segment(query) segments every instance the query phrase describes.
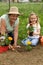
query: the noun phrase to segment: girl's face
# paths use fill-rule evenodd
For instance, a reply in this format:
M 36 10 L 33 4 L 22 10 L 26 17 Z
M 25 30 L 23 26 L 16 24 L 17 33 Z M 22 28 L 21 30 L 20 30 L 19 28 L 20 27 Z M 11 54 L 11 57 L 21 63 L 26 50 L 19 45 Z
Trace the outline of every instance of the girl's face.
M 31 23 L 35 24 L 37 21 L 37 16 L 35 15 L 31 15 L 30 19 Z
M 17 19 L 18 15 L 14 14 L 10 14 L 9 17 L 10 21 L 13 22 Z

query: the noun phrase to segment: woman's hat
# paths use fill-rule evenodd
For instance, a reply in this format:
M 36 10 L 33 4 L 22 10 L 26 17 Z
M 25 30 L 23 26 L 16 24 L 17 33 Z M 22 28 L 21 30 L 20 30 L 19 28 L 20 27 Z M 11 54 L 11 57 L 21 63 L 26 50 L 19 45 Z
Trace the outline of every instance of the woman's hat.
M 17 7 L 15 6 L 16 7 L 11 7 L 9 13 L 7 14 L 15 14 L 20 15 L 20 14 Z

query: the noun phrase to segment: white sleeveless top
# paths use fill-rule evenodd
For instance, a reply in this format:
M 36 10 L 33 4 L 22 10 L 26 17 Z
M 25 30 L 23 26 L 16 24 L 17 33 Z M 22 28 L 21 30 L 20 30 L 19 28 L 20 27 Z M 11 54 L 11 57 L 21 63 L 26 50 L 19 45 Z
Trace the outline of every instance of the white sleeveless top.
M 12 32 L 14 30 L 15 26 L 17 26 L 19 23 L 19 18 L 17 18 L 17 19 L 14 23 L 12 27 L 10 24 L 10 23 L 9 19 L 8 14 L 5 14 L 0 17 L 0 22 L 2 18 L 3 20 L 4 18 L 6 25 L 6 27 L 7 31 Z
M 38 32 L 36 31 L 41 29 L 39 22 L 38 25 L 34 24 L 33 27 L 34 31 L 32 32 L 36 33 Z M 34 35 L 31 37 L 35 38 L 39 38 L 41 36 L 37 35 Z M 26 28 L 28 29 L 30 25 L 31 24 L 27 24 Z

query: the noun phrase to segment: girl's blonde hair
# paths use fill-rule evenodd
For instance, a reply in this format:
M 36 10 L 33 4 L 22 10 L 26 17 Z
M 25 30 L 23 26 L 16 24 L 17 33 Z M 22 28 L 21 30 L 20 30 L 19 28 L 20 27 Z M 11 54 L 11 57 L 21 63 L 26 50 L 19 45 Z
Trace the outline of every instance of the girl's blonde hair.
M 29 23 L 31 23 L 31 21 L 30 20 L 32 15 L 36 15 L 37 19 L 36 23 L 39 23 L 39 17 L 33 12 L 32 12 L 29 17 Z

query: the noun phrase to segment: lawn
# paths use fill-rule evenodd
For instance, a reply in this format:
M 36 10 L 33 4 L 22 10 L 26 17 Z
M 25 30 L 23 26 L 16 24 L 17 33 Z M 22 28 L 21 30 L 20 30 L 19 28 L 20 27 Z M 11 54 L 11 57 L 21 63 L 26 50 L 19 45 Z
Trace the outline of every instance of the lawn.
M 10 51 L 6 52 L 7 53 L 0 54 L 0 65 L 6 65 L 7 62 L 7 65 L 14 65 L 15 62 L 15 65 L 43 65 L 43 47 L 39 45 L 38 46 L 33 48 L 33 50 L 29 52 L 27 51 L 22 47 L 21 51 L 20 49 L 18 53 L 18 51 L 14 52 Z M 28 22 L 28 20 L 27 20 L 29 16 L 32 11 L 34 12 L 39 16 L 41 28 L 41 35 L 43 35 L 43 3 L 11 3 L 11 6 L 17 6 L 18 7 L 21 14 L 24 14 L 18 18 L 20 18 L 19 31 L 18 44 L 20 44 L 22 39 L 26 38 L 27 36 L 27 35 L 26 32 L 27 34 L 26 26 Z M 9 8 L 8 3 L 1 3 L 0 1 L 0 16 L 3 15 L 3 14 L 8 12 Z M 10 53 L 9 54 L 9 52 L 10 52 Z M 2 58 L 3 58 L 3 59 L 2 60 Z M 4 62 L 4 60 L 5 60 L 5 61 Z

